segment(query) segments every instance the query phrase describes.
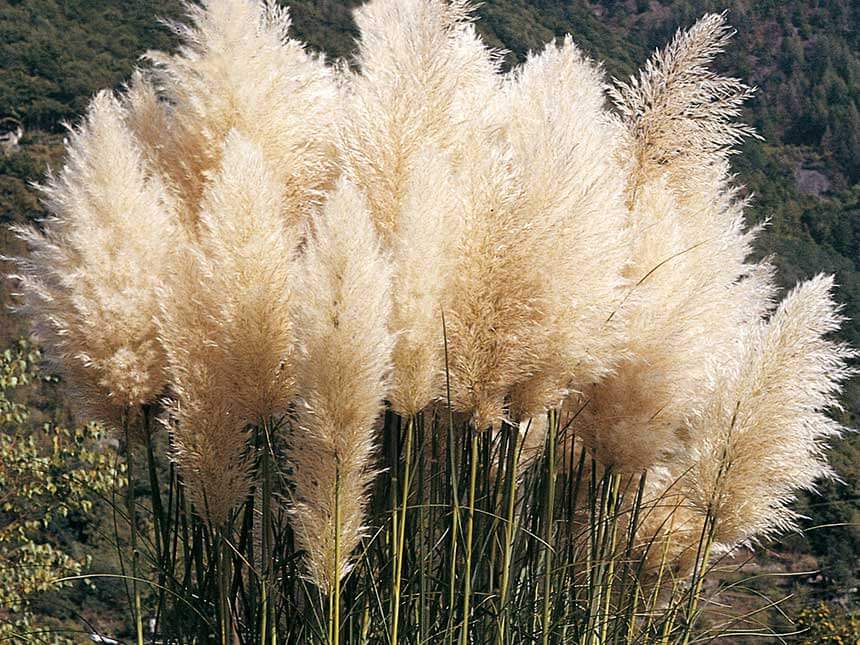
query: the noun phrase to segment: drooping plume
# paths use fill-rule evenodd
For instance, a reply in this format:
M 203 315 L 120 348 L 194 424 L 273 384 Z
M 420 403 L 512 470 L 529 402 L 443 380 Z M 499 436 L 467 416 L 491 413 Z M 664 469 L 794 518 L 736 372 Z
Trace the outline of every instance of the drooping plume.
M 624 272 L 631 282 L 628 298 L 617 314 L 625 326 L 624 356 L 612 375 L 586 388 L 570 407 L 579 413 L 574 423 L 577 433 L 604 463 L 632 473 L 673 458 L 685 449 L 684 419 L 699 408 L 709 395 L 711 366 L 731 360 L 744 327 L 756 323 L 771 305 L 772 271 L 768 266 L 745 264 L 745 256 L 751 249 L 752 233 L 744 231 L 740 204 L 733 203 L 724 212 L 708 203 L 694 209 L 682 209 L 662 181 L 640 190 L 637 209 L 631 216 L 631 230 L 634 240 L 632 257 Z
M 645 571 L 655 571 L 667 563 L 677 577 L 689 576 L 701 554 L 702 539 L 712 543 L 712 556 L 795 529 L 798 516 L 789 506 L 801 490 L 813 490 L 816 482 L 834 475 L 824 455 L 830 441 L 841 433 L 841 426 L 826 415 L 829 410 L 838 406 L 837 397 L 843 382 L 854 372 L 845 365 L 857 353 L 830 338 L 842 321 L 831 295 L 832 277 L 819 276 L 795 288 L 770 318 L 740 330 L 735 357 L 711 366 L 709 395 L 701 407 L 688 415 L 684 430 L 688 438 L 688 449 L 675 463 L 649 471 L 648 492 L 637 540 L 646 557 Z
M 297 417 L 289 441 L 289 462 L 295 488 L 292 521 L 300 548 L 306 552 L 310 578 L 323 589 L 328 589 L 351 568 L 351 556 L 362 535 L 369 485 L 375 474 L 375 422 L 382 408 L 389 373 L 393 338 L 387 327 L 390 313 L 390 269 L 383 255 L 364 200 L 356 188 L 342 180 L 315 220 L 302 261 L 301 283 L 296 311 L 300 353 L 297 363 L 298 396 Z
M 157 339 L 155 318 L 158 308 L 158 289 L 170 263 L 177 232 L 170 202 L 158 177 L 146 163 L 137 142 L 125 126 L 123 110 L 113 94 L 104 91 L 95 97 L 82 124 L 69 135 L 68 158 L 59 176 L 51 177 L 42 189 L 51 216 L 38 228 L 18 228 L 17 233 L 29 246 L 29 257 L 18 259 L 18 284 L 22 298 L 21 310 L 29 316 L 52 368 L 62 375 L 83 418 L 96 418 L 118 427 L 125 409 L 130 413 L 143 404 L 155 402 L 165 386 L 164 353 Z
M 202 501 L 204 494 L 212 520 L 223 521 L 232 507 L 246 495 L 250 467 L 245 448 L 248 426 L 283 416 L 294 393 L 292 304 L 294 296 L 294 256 L 299 240 L 299 226 L 287 227 L 283 217 L 284 188 L 257 146 L 236 132 L 228 134 L 221 156 L 221 166 L 206 189 L 201 206 L 199 241 L 189 243 L 165 295 L 161 320 L 161 335 L 168 355 L 175 402 L 177 456 L 182 469 L 201 482 L 195 500 Z

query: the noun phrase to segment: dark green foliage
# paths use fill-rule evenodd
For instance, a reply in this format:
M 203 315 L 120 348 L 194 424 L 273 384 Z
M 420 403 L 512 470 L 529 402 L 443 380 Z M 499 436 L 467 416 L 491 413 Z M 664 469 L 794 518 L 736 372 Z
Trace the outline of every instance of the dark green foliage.
M 352 9 L 362 4 L 361 0 L 299 0 L 289 3 L 293 24 L 293 32 L 296 37 L 301 39 L 314 49 L 325 52 L 330 59 L 344 58 L 348 59 L 354 50 L 357 31 L 352 16 Z
M 154 17 L 173 18 L 180 16 L 180 3 L 170 0 L 155 0 L 124 2 L 113 0 L 2 0 L 0 7 L 0 116 L 14 115 L 24 123 L 25 128 L 59 129 L 62 121 L 74 118 L 82 112 L 93 93 L 101 88 L 117 86 L 127 80 L 135 60 L 148 49 L 168 48 L 171 43 L 169 32 L 155 21 Z

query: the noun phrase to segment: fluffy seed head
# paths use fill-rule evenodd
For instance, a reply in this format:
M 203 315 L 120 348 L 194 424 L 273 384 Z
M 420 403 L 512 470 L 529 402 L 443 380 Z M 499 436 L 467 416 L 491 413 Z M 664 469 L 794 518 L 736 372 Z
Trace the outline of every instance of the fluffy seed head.
M 627 241 L 624 225 L 623 176 L 607 152 L 617 143 L 617 134 L 603 110 L 599 71 L 568 40 L 560 47 L 552 46 L 532 58 L 501 87 L 491 121 L 503 126 L 489 129 L 473 128 L 473 139 L 465 154 L 459 189 L 463 197 L 464 227 L 457 253 L 459 262 L 452 281 L 449 320 L 449 341 L 453 397 L 458 409 L 474 414 L 478 426 L 485 426 L 507 413 L 510 400 L 515 417 L 528 418 L 558 404 L 570 388 L 606 373 L 611 367 L 618 332 L 610 316 L 619 299 Z M 582 270 L 597 261 L 605 268 L 596 273 Z
M 693 457 L 690 468 L 683 478 L 684 493 L 699 514 L 711 513 L 716 523 L 715 541 L 730 546 L 755 538 L 767 537 L 794 528 L 796 515 L 788 506 L 799 490 L 810 490 L 818 479 L 833 475 L 824 457 L 828 441 L 840 434 L 841 427 L 825 414 L 834 405 L 842 383 L 852 373 L 845 364 L 856 353 L 827 337 L 838 329 L 841 319 L 831 295 L 832 277 L 818 276 L 793 290 L 768 321 L 760 324 L 746 339 L 741 360 L 718 375 L 713 395 L 703 412 L 690 420 L 690 432 L 693 438 Z
M 225 521 L 231 509 L 247 495 L 251 466 L 246 453 L 247 426 L 285 415 L 294 392 L 292 360 L 294 341 L 291 306 L 294 292 L 294 252 L 299 240 L 298 227 L 288 228 L 282 217 L 284 191 L 257 145 L 233 131 L 226 138 L 218 172 L 212 176 L 203 197 L 198 240 L 188 242 L 163 299 L 160 334 L 168 355 L 174 400 L 176 455 L 200 510 L 216 523 Z
M 459 196 L 453 181 L 449 157 L 429 147 L 419 157 L 406 187 L 397 230 L 390 244 L 393 269 L 391 330 L 397 335 L 392 358 L 394 367 L 389 398 L 393 410 L 407 417 L 416 414 L 444 393 L 444 336 L 441 316 L 448 304 L 448 287 L 456 262 L 456 244 L 462 225 Z
M 104 91 L 95 97 L 82 124 L 70 134 L 67 163 L 57 177 L 51 177 L 42 190 L 51 215 L 40 227 L 15 229 L 29 247 L 29 257 L 18 259 L 18 284 L 22 299 L 21 310 L 27 314 L 53 368 L 66 379 L 71 394 L 82 415 L 119 426 L 123 412 L 156 401 L 165 385 L 164 353 L 157 339 L 155 316 L 158 309 L 158 288 L 170 262 L 176 227 L 168 198 L 160 181 L 146 163 L 137 142 L 125 126 L 122 107 L 112 94 Z
M 632 77 L 628 83 L 617 82 L 610 91 L 629 135 L 629 143 L 625 156 L 632 168 L 627 195 L 632 199 L 643 183 L 663 173 L 667 167 L 674 167 L 679 178 L 697 184 L 698 173 L 731 152 L 732 148 L 743 139 L 755 133 L 750 127 L 735 120 L 741 115 L 742 105 L 755 91 L 737 79 L 719 76 L 708 68 L 714 57 L 725 49 L 733 33 L 727 25 L 724 14 L 707 14 L 687 31 L 678 31 L 673 40 L 666 48 L 654 54 L 638 77 Z
M 299 336 L 300 357 L 297 361 L 298 402 L 296 423 L 289 439 L 289 460 L 296 494 L 291 514 L 299 545 L 306 553 L 310 578 L 325 591 L 351 569 L 351 556 L 364 534 L 364 509 L 367 503 L 369 485 L 374 476 L 375 424 L 385 398 L 393 341 L 387 325 L 390 312 L 390 269 L 383 255 L 364 200 L 354 186 L 342 181 L 330 196 L 315 222 L 303 257 L 296 325 Z
M 190 23 L 173 25 L 183 44 L 174 56 L 151 51 L 147 56 L 155 64 L 154 77 L 160 92 L 171 106 L 169 128 L 157 156 L 174 192 L 183 200 L 183 223 L 194 232 L 207 174 L 219 168 L 224 139 L 231 130 L 237 130 L 257 145 L 284 187 L 284 216 L 293 222 L 306 214 L 331 179 L 334 123 L 338 111 L 337 90 L 332 74 L 321 59 L 306 52 L 301 43 L 288 37 L 290 22 L 288 13 L 273 0 L 208 0 L 201 5 L 186 4 Z

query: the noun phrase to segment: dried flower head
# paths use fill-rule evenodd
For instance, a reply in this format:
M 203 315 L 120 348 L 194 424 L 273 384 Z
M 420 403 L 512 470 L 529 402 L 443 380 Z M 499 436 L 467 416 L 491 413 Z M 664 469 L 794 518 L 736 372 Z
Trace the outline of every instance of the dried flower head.
M 560 47 L 552 46 L 529 59 L 500 89 L 491 123 L 504 124 L 494 128 L 474 127 L 458 181 L 463 201 L 464 225 L 457 254 L 459 261 L 452 281 L 448 333 L 454 406 L 473 415 L 481 428 L 508 414 L 510 403 L 517 418 L 528 418 L 558 404 L 569 390 L 610 371 L 619 338 L 611 314 L 621 299 L 622 269 L 627 256 L 626 215 L 622 199 L 623 175 L 610 154 L 618 140 L 617 131 L 604 112 L 600 73 L 567 39 Z M 599 262 L 602 271 L 583 270 Z
M 664 173 L 667 166 L 683 169 L 690 176 L 730 153 L 736 144 L 755 133 L 750 127 L 737 121 L 743 104 L 755 91 L 737 79 L 718 75 L 707 66 L 724 50 L 733 34 L 723 13 L 706 15 L 687 31 L 679 30 L 670 45 L 654 54 L 638 77 L 632 77 L 628 83 L 616 82 L 610 92 L 629 134 L 628 161 L 632 167 L 627 196 L 632 200 L 641 184 Z
M 226 137 L 219 170 L 208 184 L 202 200 L 198 240 L 188 242 L 164 294 L 160 320 L 161 336 L 168 356 L 174 401 L 173 414 L 177 421 L 174 431 L 177 459 L 198 505 L 216 523 L 225 521 L 230 510 L 246 496 L 251 475 L 245 443 L 250 425 L 285 415 L 294 393 L 292 361 L 294 338 L 291 309 L 294 290 L 294 253 L 299 240 L 298 227 L 288 227 L 282 217 L 284 193 L 283 186 L 257 146 L 234 131 Z
M 368 487 L 376 473 L 373 460 L 376 449 L 375 423 L 385 398 L 393 341 L 387 325 L 390 312 L 390 268 L 384 258 L 365 201 L 356 188 L 343 180 L 329 197 L 315 221 L 302 260 L 301 285 L 297 293 L 296 322 L 300 351 L 296 369 L 298 386 L 297 420 L 289 439 L 289 459 L 295 491 L 292 518 L 299 546 L 306 552 L 310 579 L 326 591 L 351 568 L 351 556 L 364 533 L 364 509 L 368 500 Z
M 794 528 L 797 514 L 788 507 L 799 490 L 812 490 L 816 480 L 833 474 L 824 457 L 828 442 L 841 433 L 840 425 L 826 415 L 828 410 L 838 405 L 837 397 L 843 383 L 853 372 L 845 365 L 856 353 L 828 336 L 838 330 L 841 319 L 830 293 L 833 282 L 832 277 L 819 276 L 794 288 L 767 322 L 763 322 L 745 338 L 740 359 L 717 373 L 713 395 L 704 410 L 689 421 L 689 431 L 693 439 L 692 460 L 681 481 L 685 496 L 700 515 L 712 515 L 715 527 L 715 541 L 731 547 L 754 538 L 763 538 Z
M 169 106 L 170 118 L 154 153 L 172 189 L 183 201 L 182 217 L 187 228 L 195 230 L 207 175 L 219 167 L 224 138 L 234 129 L 256 144 L 284 187 L 283 214 L 292 223 L 309 212 L 331 180 L 334 124 L 338 109 L 338 91 L 331 72 L 319 57 L 305 51 L 303 44 L 289 37 L 289 13 L 273 0 L 207 0 L 200 5 L 186 3 L 190 23 L 172 25 L 183 44 L 174 56 L 151 51 L 147 56 L 154 64 L 154 84 Z M 152 100 L 148 99 L 133 103 L 151 114 Z
M 632 241 L 631 254 L 623 272 L 631 285 L 617 314 L 625 327 L 624 355 L 613 375 L 586 388 L 571 406 L 582 411 L 575 423 L 578 434 L 603 463 L 633 473 L 683 456 L 687 447 L 686 418 L 700 410 L 710 393 L 710 366 L 732 359 L 745 328 L 758 322 L 771 305 L 773 290 L 770 267 L 747 263 L 758 228 L 746 229 L 742 211 L 746 204 L 731 185 L 726 154 L 751 129 L 732 123 L 749 91 L 740 82 L 715 76 L 706 66 L 731 36 L 721 15 L 709 15 L 652 58 L 640 78 L 618 86 L 613 93 L 622 115 L 625 142 L 618 151 L 627 169 L 628 228 Z
M 467 129 L 476 123 L 470 114 L 485 109 L 488 102 L 476 100 L 478 91 L 487 93 L 498 84 L 498 56 L 475 37 L 468 3 L 437 0 L 374 0 L 356 11 L 356 21 L 361 31 L 357 60 L 360 71 L 349 79 L 338 148 L 345 175 L 366 194 L 371 216 L 386 248 L 391 252 L 394 268 L 392 331 L 397 335 L 391 396 L 392 409 L 407 416 L 417 413 L 442 394 L 443 340 L 441 318 L 460 231 L 460 197 L 452 179 L 465 142 Z
M 123 416 L 142 405 L 155 402 L 165 386 L 164 353 L 157 339 L 155 318 L 159 303 L 158 289 L 170 263 L 176 228 L 170 202 L 158 177 L 146 163 L 137 142 L 125 126 L 123 109 L 114 95 L 104 91 L 95 97 L 82 124 L 70 133 L 67 161 L 61 172 L 41 188 L 51 216 L 38 228 L 17 228 L 16 232 L 29 246 L 29 257 L 18 258 L 18 282 L 22 303 L 20 309 L 31 318 L 35 334 L 44 347 L 51 366 L 66 379 L 72 397 L 83 416 L 119 426 Z

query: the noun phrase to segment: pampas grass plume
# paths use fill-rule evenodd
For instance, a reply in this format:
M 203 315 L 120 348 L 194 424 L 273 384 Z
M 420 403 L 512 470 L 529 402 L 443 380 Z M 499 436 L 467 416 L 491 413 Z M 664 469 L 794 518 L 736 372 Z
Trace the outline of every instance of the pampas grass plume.
M 726 14 L 706 14 L 688 31 L 679 30 L 670 44 L 654 54 L 638 77 L 632 77 L 628 83 L 618 82 L 609 90 L 630 134 L 627 157 L 633 168 L 628 188 L 630 197 L 634 197 L 639 186 L 663 172 L 667 167 L 674 168 L 677 179 L 696 183 L 698 172 L 730 153 L 734 146 L 748 136 L 755 136 L 754 129 L 737 121 L 743 104 L 755 91 L 737 79 L 718 75 L 708 68 L 714 57 L 725 49 L 734 32 L 726 25 Z
M 125 413 L 132 414 L 135 407 L 156 402 L 166 384 L 164 353 L 158 341 L 155 321 L 159 303 L 158 290 L 170 264 L 176 228 L 169 199 L 159 179 L 145 161 L 138 144 L 125 126 L 123 109 L 114 94 L 102 91 L 95 97 L 82 124 L 70 134 L 66 164 L 58 176 L 50 178 L 42 190 L 50 215 L 39 228 L 17 228 L 17 233 L 29 246 L 29 257 L 17 259 L 22 311 L 31 318 L 35 334 L 45 349 L 48 362 L 65 380 L 82 417 L 99 419 L 118 428 Z
M 416 166 L 406 187 L 397 230 L 390 244 L 393 269 L 391 327 L 396 339 L 392 357 L 393 369 L 389 398 L 393 410 L 406 417 L 416 414 L 443 395 L 444 387 L 444 341 L 442 314 L 448 303 L 448 285 L 455 267 L 458 235 L 462 227 L 460 196 L 453 178 L 449 156 L 429 147 L 416 158 Z
M 393 340 L 387 324 L 390 313 L 390 267 L 383 256 L 365 201 L 355 187 L 343 180 L 329 197 L 315 221 L 303 257 L 296 325 L 301 353 L 296 366 L 299 398 L 296 423 L 289 439 L 289 462 L 295 487 L 292 517 L 298 543 L 306 553 L 310 578 L 326 591 L 351 568 L 351 556 L 364 533 L 364 509 L 368 500 L 368 488 L 375 474 L 376 433 L 375 424 L 386 394 Z
M 182 44 L 175 56 L 150 51 L 147 58 L 154 63 L 154 84 L 170 107 L 170 127 L 158 153 L 162 172 L 169 177 L 171 188 L 184 202 L 183 221 L 190 230 L 196 230 L 200 201 L 208 174 L 218 168 L 224 139 L 233 128 L 242 131 L 244 136 L 256 144 L 285 187 L 283 216 L 293 221 L 308 214 L 332 176 L 334 123 L 338 110 L 338 92 L 333 74 L 320 57 L 306 52 L 301 43 L 289 37 L 290 15 L 273 0 L 207 0 L 201 5 L 186 3 L 189 24 L 172 24 Z
M 51 216 L 36 227 L 16 229 L 30 256 L 17 259 L 20 309 L 29 315 L 51 364 L 65 379 L 81 414 L 118 426 L 156 402 L 167 405 L 164 418 L 179 479 L 195 511 L 194 540 L 185 556 L 182 602 L 199 602 L 205 615 L 216 591 L 222 641 L 237 624 L 276 639 L 286 622 L 275 610 L 296 607 L 297 622 L 317 612 L 287 571 L 293 548 L 305 554 L 307 578 L 330 595 L 329 639 L 339 638 L 342 606 L 368 639 L 388 588 L 369 576 L 390 575 L 393 605 L 435 630 L 424 596 L 444 583 L 449 635 L 470 639 L 473 594 L 493 604 L 500 570 L 500 621 L 533 610 L 542 576 L 544 636 L 578 616 L 582 603 L 551 605 L 559 590 L 579 588 L 580 551 L 610 574 L 586 575 L 587 634 L 626 596 L 611 587 L 634 569 L 615 552 L 642 558 L 642 587 L 667 562 L 672 575 L 687 575 L 717 554 L 797 527 L 793 497 L 833 474 L 824 457 L 828 442 L 843 429 L 829 417 L 856 353 L 830 338 L 839 329 L 839 308 L 823 275 L 797 286 L 777 308 L 773 266 L 751 260 L 757 228 L 746 223 L 728 157 L 743 138 L 755 135 L 738 117 L 753 89 L 707 69 L 732 35 L 721 13 L 680 32 L 636 77 L 607 89 L 602 71 L 567 37 L 530 54 L 521 66 L 500 74 L 501 55 L 480 41 L 472 24 L 473 6 L 465 0 L 371 0 L 355 12 L 360 33 L 355 70 L 330 65 L 289 36 L 290 18 L 276 0 L 204 0 L 186 4 L 187 24 L 172 24 L 181 44 L 176 54 L 150 53 L 121 96 L 102 92 L 93 101 L 82 124 L 70 134 L 66 165 L 42 190 Z M 390 522 L 370 502 L 382 439 L 391 441 Z M 380 541 L 341 601 L 339 581 L 350 572 L 369 523 L 381 522 Z M 156 496 L 151 507 L 160 550 L 186 510 L 169 502 L 166 520 Z M 689 591 L 684 626 L 673 609 L 662 636 L 691 628 L 701 579 Z M 247 555 L 261 530 L 264 575 L 253 583 Z M 249 441 L 255 428 L 279 430 L 260 458 Z M 187 557 L 212 528 L 211 552 Z M 472 547 L 491 544 L 490 571 Z M 654 608 L 635 604 L 628 627 Z M 243 613 L 228 587 L 248 593 Z M 487 522 L 480 505 L 506 513 Z M 639 487 L 634 510 L 622 491 Z M 405 446 L 398 445 L 401 420 L 408 419 Z
M 298 227 L 289 228 L 282 219 L 283 187 L 256 145 L 234 130 L 226 137 L 220 166 L 203 195 L 199 241 L 187 244 L 165 293 L 160 320 L 161 336 L 168 355 L 174 400 L 173 412 L 178 422 L 174 429 L 177 458 L 198 504 L 216 523 L 225 521 L 230 510 L 247 495 L 251 464 L 246 454 L 247 426 L 285 415 L 294 392 L 292 361 L 294 342 L 291 305 L 294 291 L 294 253 L 299 240 Z
M 834 476 L 824 457 L 827 443 L 841 433 L 840 425 L 825 414 L 836 405 L 841 385 L 853 372 L 845 363 L 857 353 L 828 337 L 838 330 L 841 318 L 830 293 L 833 283 L 832 277 L 818 276 L 794 288 L 770 319 L 747 336 L 741 360 L 718 377 L 713 397 L 702 413 L 690 420 L 690 433 L 695 437 L 692 463 L 682 480 L 685 495 L 700 514 L 711 513 L 715 523 L 715 541 L 729 547 L 756 538 L 766 538 L 795 527 L 797 514 L 788 507 L 799 490 L 811 490 L 818 479 Z
M 640 77 L 611 90 L 621 111 L 624 144 L 618 149 L 627 171 L 628 227 L 632 241 L 629 259 L 623 271 L 630 287 L 617 314 L 625 326 L 621 360 L 611 376 L 585 388 L 570 408 L 584 410 L 575 422 L 576 431 L 602 462 L 622 471 L 635 472 L 683 457 L 687 447 L 684 420 L 702 408 L 710 392 L 709 374 L 713 365 L 733 360 L 738 338 L 746 326 L 756 323 L 771 305 L 773 289 L 770 267 L 747 263 L 758 228 L 747 229 L 743 216 L 744 202 L 731 185 L 725 157 L 736 142 L 753 131 L 732 121 L 749 92 L 741 83 L 714 75 L 706 66 L 724 47 L 730 35 L 722 15 L 708 15 L 687 32 L 680 32 L 666 49 L 655 54 Z

